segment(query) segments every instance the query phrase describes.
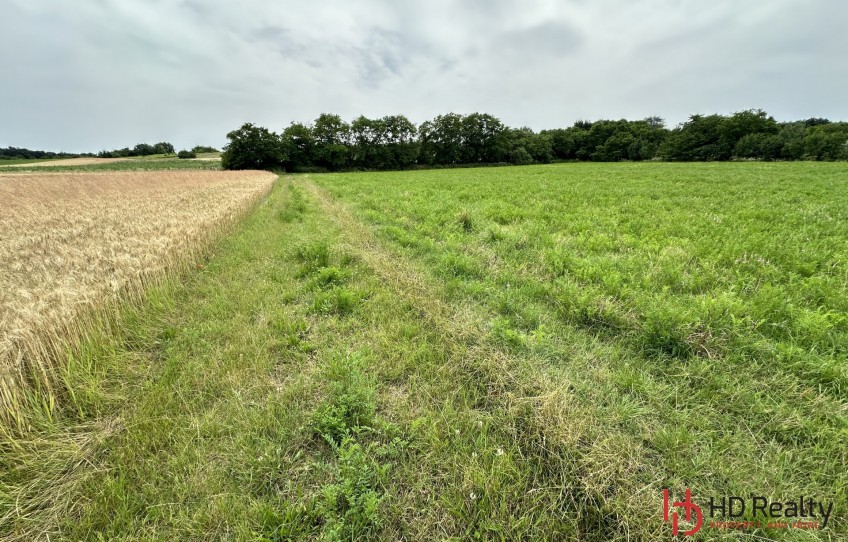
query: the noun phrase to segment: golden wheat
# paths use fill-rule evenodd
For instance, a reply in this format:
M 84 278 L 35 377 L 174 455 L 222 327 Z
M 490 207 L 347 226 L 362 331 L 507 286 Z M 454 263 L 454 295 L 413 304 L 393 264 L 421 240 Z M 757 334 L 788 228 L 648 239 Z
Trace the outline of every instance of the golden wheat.
M 35 392 L 42 407 L 50 410 L 57 395 L 61 362 L 107 307 L 118 300 L 134 297 L 171 271 L 193 260 L 223 228 L 233 223 L 271 188 L 275 175 L 265 172 L 193 171 L 153 172 L 55 173 L 0 173 L 0 380 L 1 422 L 25 430 L 24 410 Z

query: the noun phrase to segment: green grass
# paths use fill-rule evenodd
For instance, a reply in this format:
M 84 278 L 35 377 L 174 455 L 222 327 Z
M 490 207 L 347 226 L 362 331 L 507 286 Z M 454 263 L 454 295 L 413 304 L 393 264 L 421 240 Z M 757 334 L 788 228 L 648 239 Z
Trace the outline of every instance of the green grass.
M 283 177 L 272 194 L 194 275 L 150 293 L 144 307 L 127 307 L 119 325 L 72 357 L 67 376 L 73 394 L 52 424 L 26 439 L 5 439 L 0 459 L 0 537 L 88 539 L 425 540 L 652 540 L 668 538 L 671 528 L 662 522 L 662 487 L 692 488 L 695 501 L 728 495 L 762 495 L 785 500 L 804 495 L 835 503 L 825 531 L 766 529 L 735 534 L 703 530 L 700 539 L 738 535 L 739 539 L 838 540 L 848 535 L 848 447 L 846 349 L 848 342 L 848 173 L 844 164 L 591 164 Z

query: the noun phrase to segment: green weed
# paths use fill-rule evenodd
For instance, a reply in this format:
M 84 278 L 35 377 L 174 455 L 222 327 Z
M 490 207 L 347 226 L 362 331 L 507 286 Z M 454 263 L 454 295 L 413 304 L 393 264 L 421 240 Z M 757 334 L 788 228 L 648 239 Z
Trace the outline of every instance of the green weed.
M 358 355 L 334 358 L 326 368 L 325 377 L 328 387 L 325 400 L 317 409 L 312 422 L 315 433 L 333 445 L 340 445 L 343 440 L 365 428 L 373 427 L 376 407 L 374 384 L 373 379 L 367 376 L 364 358 Z

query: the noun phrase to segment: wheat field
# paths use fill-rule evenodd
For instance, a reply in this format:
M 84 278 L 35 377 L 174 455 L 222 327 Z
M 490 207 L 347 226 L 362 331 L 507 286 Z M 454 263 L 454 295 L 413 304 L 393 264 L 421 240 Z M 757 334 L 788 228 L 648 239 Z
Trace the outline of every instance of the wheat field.
M 170 272 L 193 261 L 223 229 L 232 224 L 268 192 L 276 177 L 272 173 L 253 171 L 153 171 L 145 172 L 59 173 L 0 173 L 0 375 L 1 418 L 4 426 L 25 430 L 24 406 L 33 402 L 50 411 L 61 390 L 59 375 L 62 361 L 95 322 L 116 300 L 135 297 Z

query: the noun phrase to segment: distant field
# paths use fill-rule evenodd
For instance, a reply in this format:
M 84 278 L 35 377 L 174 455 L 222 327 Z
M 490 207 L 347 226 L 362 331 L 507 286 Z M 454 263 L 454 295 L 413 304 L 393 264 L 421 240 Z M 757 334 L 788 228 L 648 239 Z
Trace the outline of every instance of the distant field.
M 47 391 L 61 380 L 57 357 L 63 358 L 63 346 L 76 340 L 88 322 L 88 309 L 98 309 L 117 295 L 140 291 L 148 282 L 160 279 L 166 270 L 176 268 L 201 251 L 218 230 L 231 223 L 269 189 L 273 175 L 262 172 L 190 172 L 116 173 L 13 173 L 0 173 L 0 194 L 4 208 L 0 220 L 0 288 L 4 293 L 0 299 L 0 368 L 4 417 L 14 414 L 25 400 L 28 386 Z
M 38 160 L 0 160 L 0 172 L 12 170 L 39 171 L 45 172 L 52 171 L 59 172 L 82 171 L 125 171 L 184 170 L 195 169 L 210 170 L 220 170 L 220 153 L 204 153 L 193 159 L 179 159 L 172 155 L 152 155 L 140 157 L 116 158 L 101 158 L 91 157 L 64 159 Z
M 8 166 L 4 168 L 0 163 L 0 171 L 72 172 L 138 171 L 194 170 L 221 170 L 220 161 L 213 159 L 191 159 L 161 158 L 144 160 L 131 158 L 126 159 L 120 158 L 118 159 L 88 159 L 97 161 L 86 163 L 59 165 L 52 162 L 46 162 L 36 165 L 27 163 L 16 166 Z
M 694 540 L 848 540 L 848 166 L 844 163 L 575 163 L 559 165 L 372 173 L 285 175 L 209 259 L 182 280 L 147 289 L 147 303 L 115 311 L 115 327 L 82 341 L 61 377 L 68 392 L 26 436 L 0 440 L 0 536 L 11 539 L 326 540 L 534 540 L 647 541 L 671 539 L 671 526 L 663 520 L 663 487 L 681 499 L 686 487 L 705 512 L 711 498 L 764 496 L 773 501 L 809 499 L 832 504 L 826 525 L 810 529 L 770 527 L 749 508 L 740 519 L 764 523 L 746 530 L 720 530 L 706 523 Z M 137 243 L 147 255 L 173 245 L 157 224 L 199 232 L 205 216 L 223 202 L 254 202 L 270 181 L 258 172 L 246 182 L 203 185 L 202 197 L 182 196 L 180 176 L 223 179 L 218 172 L 81 174 L 83 191 L 97 178 L 117 180 L 109 204 L 81 206 L 45 181 L 14 181 L 19 198 L 34 198 L 32 210 L 11 213 L 34 223 L 23 232 L 55 232 L 30 241 L 82 247 L 79 253 L 10 246 L 0 252 L 4 271 L 13 262 L 44 262 L 12 276 L 20 283 L 43 275 L 76 277 L 118 256 L 115 269 L 145 268 L 119 256 Z M 135 176 L 152 179 L 157 196 L 123 188 Z M 112 249 L 91 255 L 80 240 L 93 236 Z M 7 297 L 10 307 L 30 307 L 39 296 Z M 74 210 L 83 216 L 107 216 L 72 229 Z
M 199 153 L 195 159 L 196 160 L 204 160 L 213 161 L 217 160 L 220 161 L 221 156 L 221 152 L 214 152 L 210 153 Z
M 26 164 L 39 163 L 47 160 L 42 159 L 35 159 L 13 158 L 4 158 L 0 160 L 0 167 L 17 165 L 22 164 Z
M 29 161 L 7 166 L 18 168 L 32 168 L 50 166 L 85 166 L 107 164 L 129 160 L 129 158 L 106 158 L 85 157 L 79 158 L 54 159 L 41 161 Z M 7 165 L 0 161 L 0 166 Z

